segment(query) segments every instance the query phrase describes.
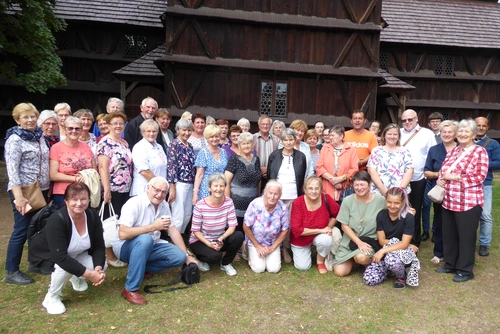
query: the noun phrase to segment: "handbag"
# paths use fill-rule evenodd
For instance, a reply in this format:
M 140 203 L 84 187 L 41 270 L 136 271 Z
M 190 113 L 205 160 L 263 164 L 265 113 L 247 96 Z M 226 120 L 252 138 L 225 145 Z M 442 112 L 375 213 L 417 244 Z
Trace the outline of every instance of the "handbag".
M 40 188 L 39 182 L 37 178 L 37 181 L 26 186 L 21 186 L 22 193 L 24 197 L 28 200 L 31 207 L 27 212 L 35 211 L 44 207 L 47 205 L 45 198 Z
M 103 235 L 106 249 L 112 247 L 112 242 L 118 238 L 117 229 L 118 217 L 119 216 L 115 214 L 114 209 L 111 203 L 112 202 L 108 203 L 109 215 L 108 219 L 103 220 L 104 214 L 104 208 L 106 204 L 103 202 L 99 211 L 99 215 L 102 223 L 103 229 Z
M 434 203 L 440 204 L 442 203 L 444 198 L 445 190 L 444 188 L 439 186 L 440 185 L 435 185 L 428 193 L 427 195 L 429 199 L 430 200 Z
M 189 265 L 184 265 L 183 269 L 179 275 L 166 285 L 146 285 L 144 288 L 144 292 L 149 294 L 166 292 L 190 288 L 192 284 L 196 284 L 200 282 L 200 271 L 198 266 L 194 263 L 190 263 Z M 156 288 L 164 288 L 175 284 L 181 280 L 187 285 L 180 287 L 174 287 L 165 289 L 153 290 Z

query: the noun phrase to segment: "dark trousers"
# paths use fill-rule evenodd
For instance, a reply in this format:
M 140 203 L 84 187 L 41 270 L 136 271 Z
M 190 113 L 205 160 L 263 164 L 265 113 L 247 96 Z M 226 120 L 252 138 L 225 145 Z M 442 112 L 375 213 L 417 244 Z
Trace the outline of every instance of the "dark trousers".
M 233 261 L 244 240 L 244 236 L 242 232 L 238 231 L 234 231 L 231 235 L 224 240 L 224 244 L 220 251 L 217 251 L 209 247 L 200 241 L 190 244 L 190 249 L 196 256 L 198 260 L 211 264 L 220 262 L 223 265 L 231 264 Z M 224 256 L 223 256 L 222 252 L 225 252 Z
M 444 267 L 448 269 L 456 270 L 458 274 L 466 275 L 470 275 L 473 271 L 475 259 L 475 248 L 479 219 L 482 212 L 482 207 L 477 205 L 470 210 L 463 212 L 455 212 L 443 208 L 442 218 L 444 259 L 446 263 Z
M 121 210 L 123 206 L 128 200 L 130 197 L 128 192 L 124 193 L 115 192 L 111 192 L 111 203 L 116 214 L 120 216 L 121 214 Z M 109 218 L 109 214 L 108 205 L 106 205 L 104 209 L 104 219 L 105 219 Z
M 441 204 L 434 203 L 434 209 L 433 228 L 434 248 L 433 252 L 435 257 L 436 256 L 440 258 L 444 257 L 443 248 L 443 243 L 442 220 L 442 208 Z
M 413 244 L 419 247 L 421 242 L 421 216 L 423 201 L 424 193 L 427 180 L 425 178 L 418 181 L 410 182 L 411 192 L 409 196 L 409 200 L 412 207 L 416 210 L 415 217 L 415 229 L 412 241 L 412 245 Z

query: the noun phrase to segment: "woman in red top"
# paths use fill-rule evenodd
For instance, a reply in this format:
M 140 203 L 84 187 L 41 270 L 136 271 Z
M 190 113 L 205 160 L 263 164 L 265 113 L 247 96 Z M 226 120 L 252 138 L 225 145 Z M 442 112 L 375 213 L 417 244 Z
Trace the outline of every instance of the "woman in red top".
M 335 229 L 336 217 L 339 211 L 339 206 L 329 194 L 322 195 L 322 183 L 320 178 L 316 176 L 309 176 L 304 183 L 304 194 L 293 201 L 291 215 L 291 229 L 290 240 L 293 256 L 294 266 L 300 270 L 308 270 L 311 266 L 311 245 L 316 246 L 317 254 L 317 263 L 318 271 L 322 274 L 327 273 L 327 269 L 324 263 L 326 257 L 332 248 L 334 241 L 332 234 L 332 229 Z

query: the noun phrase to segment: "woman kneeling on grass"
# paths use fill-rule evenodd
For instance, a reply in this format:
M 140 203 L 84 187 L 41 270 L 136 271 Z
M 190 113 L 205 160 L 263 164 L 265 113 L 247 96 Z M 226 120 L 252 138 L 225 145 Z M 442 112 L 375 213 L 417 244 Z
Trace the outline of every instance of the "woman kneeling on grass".
M 377 235 L 379 244 L 384 247 L 373 255 L 372 262 L 366 269 L 363 278 L 364 282 L 368 285 L 375 285 L 381 283 L 391 271 L 395 274 L 396 280 L 393 286 L 396 289 L 405 289 L 405 283 L 411 286 L 418 286 L 418 272 L 420 265 L 416 255 L 418 248 L 410 243 L 412 239 L 414 228 L 414 221 L 413 210 L 410 206 L 406 192 L 403 188 L 394 187 L 387 190 L 386 201 L 386 209 L 379 212 L 376 219 L 377 223 Z M 406 265 L 411 265 L 408 274 L 406 272 Z
M 304 194 L 293 201 L 291 215 L 291 230 L 290 239 L 293 256 L 294 266 L 300 270 L 309 270 L 312 264 L 311 257 L 311 245 L 316 246 L 317 253 L 316 258 L 317 267 L 320 274 L 325 274 L 328 272 L 324 262 L 326 257 L 331 250 L 334 243 L 334 237 L 332 237 L 332 232 L 337 231 L 333 235 L 338 237 L 336 244 L 340 243 L 340 231 L 335 227 L 337 215 L 339 211 L 339 206 L 331 196 L 327 194 L 322 194 L 322 182 L 320 178 L 316 176 L 309 176 L 304 183 Z
M 90 190 L 84 183 L 74 182 L 65 189 L 64 200 L 65 206 L 50 216 L 46 225 L 39 234 L 34 236 L 29 246 L 30 264 L 37 267 L 54 268 L 49 289 L 42 304 L 49 314 L 62 314 L 67 310 L 61 300 L 63 290 L 67 282 L 70 281 L 75 291 L 84 291 L 88 289 L 87 278 L 95 286 L 101 285 L 105 279 L 105 247 L 103 237 L 102 224 L 97 214 L 93 213 L 89 207 L 90 199 Z
M 243 242 L 244 238 L 242 231 L 236 231 L 237 223 L 233 201 L 231 198 L 225 196 L 225 189 L 228 183 L 223 173 L 215 172 L 209 176 L 207 182 L 210 195 L 198 201 L 194 206 L 190 240 L 189 241 L 191 250 L 197 257 L 201 271 L 206 271 L 210 270 L 209 263 L 220 263 L 220 269 L 226 272 L 229 276 L 233 276 L 237 274 L 236 270 L 232 267 L 232 263 Z

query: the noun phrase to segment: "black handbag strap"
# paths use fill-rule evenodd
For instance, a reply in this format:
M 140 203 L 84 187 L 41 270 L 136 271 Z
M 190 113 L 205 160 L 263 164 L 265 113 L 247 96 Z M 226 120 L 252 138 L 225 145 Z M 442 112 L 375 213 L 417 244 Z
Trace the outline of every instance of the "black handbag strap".
M 177 283 L 181 280 L 182 272 L 179 275 L 166 285 L 148 285 L 144 286 L 144 292 L 150 294 L 168 292 L 173 291 L 190 288 L 191 286 L 192 285 L 187 285 L 180 287 L 178 287 L 166 288 Z M 157 290 L 155 289 L 160 288 Z
M 326 194 L 323 194 L 323 198 L 327 208 L 328 212 L 330 216 L 331 219 L 334 216 L 331 213 L 329 204 L 327 200 Z

